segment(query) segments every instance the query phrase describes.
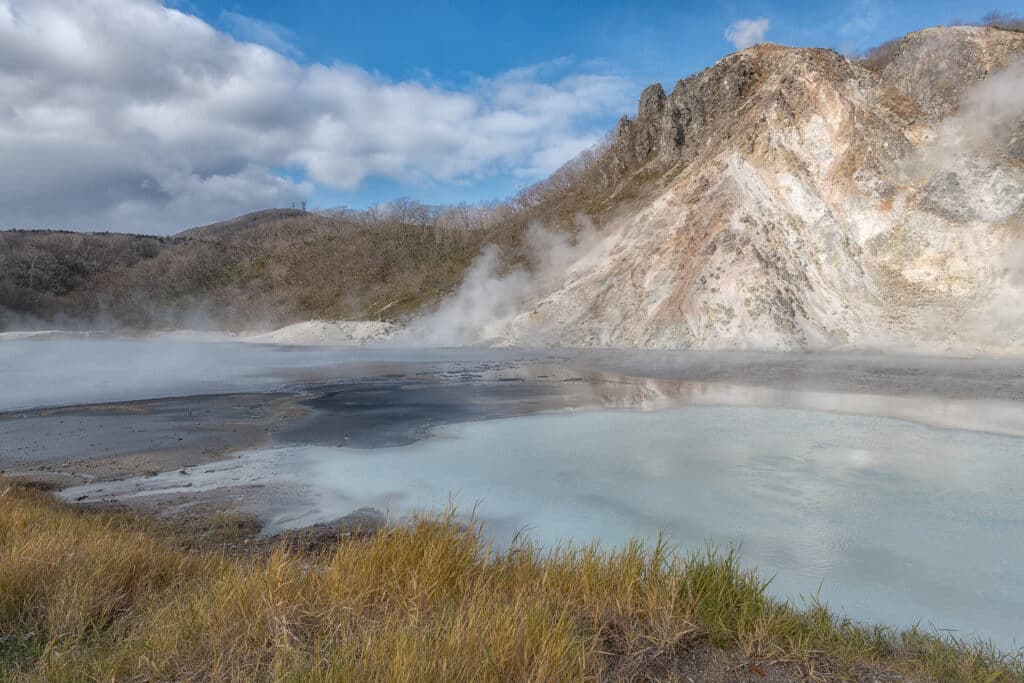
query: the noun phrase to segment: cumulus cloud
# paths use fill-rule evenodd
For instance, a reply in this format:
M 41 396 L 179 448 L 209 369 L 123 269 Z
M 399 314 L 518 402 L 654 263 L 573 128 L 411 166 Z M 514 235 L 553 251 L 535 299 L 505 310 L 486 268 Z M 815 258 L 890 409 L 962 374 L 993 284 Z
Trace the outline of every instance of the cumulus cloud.
M 770 26 L 770 19 L 762 17 L 755 19 L 743 18 L 729 25 L 725 30 L 724 34 L 726 39 L 733 44 L 736 49 L 743 49 L 763 41 Z
M 475 78 L 457 87 L 416 80 L 394 81 L 352 65 L 299 64 L 288 56 L 285 38 L 270 25 L 246 24 L 241 15 L 223 18 L 251 43 L 221 32 L 197 17 L 149 0 L 0 0 L 0 227 L 56 227 L 166 232 L 268 206 L 280 206 L 309 197 L 315 184 L 343 190 L 357 189 L 367 177 L 385 177 L 405 183 L 467 182 L 495 174 L 538 178 L 590 144 L 608 117 L 627 105 L 630 86 L 621 76 L 605 73 L 567 73 L 563 62 L 515 70 L 489 78 Z

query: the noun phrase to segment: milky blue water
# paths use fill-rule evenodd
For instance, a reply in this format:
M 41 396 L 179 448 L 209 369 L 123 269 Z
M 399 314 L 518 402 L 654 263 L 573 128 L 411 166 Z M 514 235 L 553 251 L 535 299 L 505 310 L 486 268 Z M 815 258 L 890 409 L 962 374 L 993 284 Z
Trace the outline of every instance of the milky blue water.
M 616 545 L 632 537 L 654 538 L 661 531 L 683 550 L 738 545 L 747 564 L 774 578 L 771 589 L 779 596 L 796 600 L 820 591 L 820 598 L 856 619 L 902 626 L 921 625 L 988 637 L 1007 649 L 1024 635 L 1024 442 L 1020 437 L 931 428 L 903 420 L 784 409 L 694 406 L 653 412 L 605 411 L 533 416 L 446 426 L 429 439 L 404 447 L 367 450 L 304 446 L 249 453 L 256 479 L 287 481 L 305 491 L 302 503 L 276 511 L 278 521 L 293 525 L 331 518 L 364 504 L 388 508 L 393 516 L 445 507 L 452 498 L 467 514 L 475 504 L 488 534 L 501 544 L 522 528 L 545 545 L 563 539 Z

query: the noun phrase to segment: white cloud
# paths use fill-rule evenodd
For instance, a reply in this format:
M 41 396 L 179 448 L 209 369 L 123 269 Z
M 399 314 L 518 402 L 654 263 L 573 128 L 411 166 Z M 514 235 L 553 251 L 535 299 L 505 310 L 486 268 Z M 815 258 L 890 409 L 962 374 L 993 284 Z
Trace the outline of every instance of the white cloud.
M 770 20 L 764 17 L 756 19 L 741 19 L 729 25 L 725 30 L 724 34 L 726 39 L 733 44 L 736 49 L 743 49 L 763 41 L 770 26 Z
M 286 55 L 301 56 L 301 51 L 291 43 L 295 34 L 285 27 L 275 23 L 261 20 L 231 11 L 222 11 L 220 17 L 222 23 L 226 25 L 231 34 L 241 40 L 259 44 Z
M 373 175 L 408 183 L 465 182 L 495 174 L 533 178 L 550 171 L 602 131 L 604 120 L 628 106 L 631 84 L 615 74 L 589 73 L 565 74 L 567 64 L 559 62 L 516 70 L 453 88 L 415 80 L 393 81 L 351 65 L 300 65 L 278 50 L 233 38 L 197 18 L 149 0 L 0 0 L 0 227 L 31 226 L 164 232 L 272 205 L 285 205 L 310 195 L 314 183 L 349 191 Z

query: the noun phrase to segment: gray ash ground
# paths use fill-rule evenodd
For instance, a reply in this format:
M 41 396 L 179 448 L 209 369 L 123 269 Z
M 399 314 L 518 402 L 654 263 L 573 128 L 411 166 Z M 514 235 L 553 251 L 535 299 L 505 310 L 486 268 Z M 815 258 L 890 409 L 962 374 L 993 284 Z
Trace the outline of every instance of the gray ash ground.
M 0 414 L 0 467 L 6 474 L 33 479 L 59 487 L 153 473 L 211 462 L 239 449 L 268 443 L 286 419 L 299 413 L 292 406 L 293 394 L 273 393 L 207 395 L 37 409 Z

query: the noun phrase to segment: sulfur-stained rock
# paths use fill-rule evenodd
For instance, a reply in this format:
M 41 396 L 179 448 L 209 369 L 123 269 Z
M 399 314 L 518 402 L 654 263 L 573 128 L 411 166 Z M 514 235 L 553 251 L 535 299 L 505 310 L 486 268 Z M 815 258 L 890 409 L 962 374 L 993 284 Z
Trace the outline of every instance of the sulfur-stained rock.
M 507 325 L 505 343 L 662 347 L 798 348 L 891 346 L 966 353 L 980 348 L 1024 352 L 1024 291 L 1006 275 L 1006 262 L 1024 237 L 1024 120 L 1024 66 L 1024 34 L 991 28 L 949 27 L 911 33 L 893 47 L 887 62 L 869 69 L 830 50 L 760 45 L 732 54 L 702 72 L 679 81 L 668 95 L 658 84 L 643 90 L 636 117 L 620 121 L 609 149 L 620 169 L 620 184 L 642 185 L 641 200 L 608 224 L 598 245 L 572 266 L 564 285 L 528 306 Z

